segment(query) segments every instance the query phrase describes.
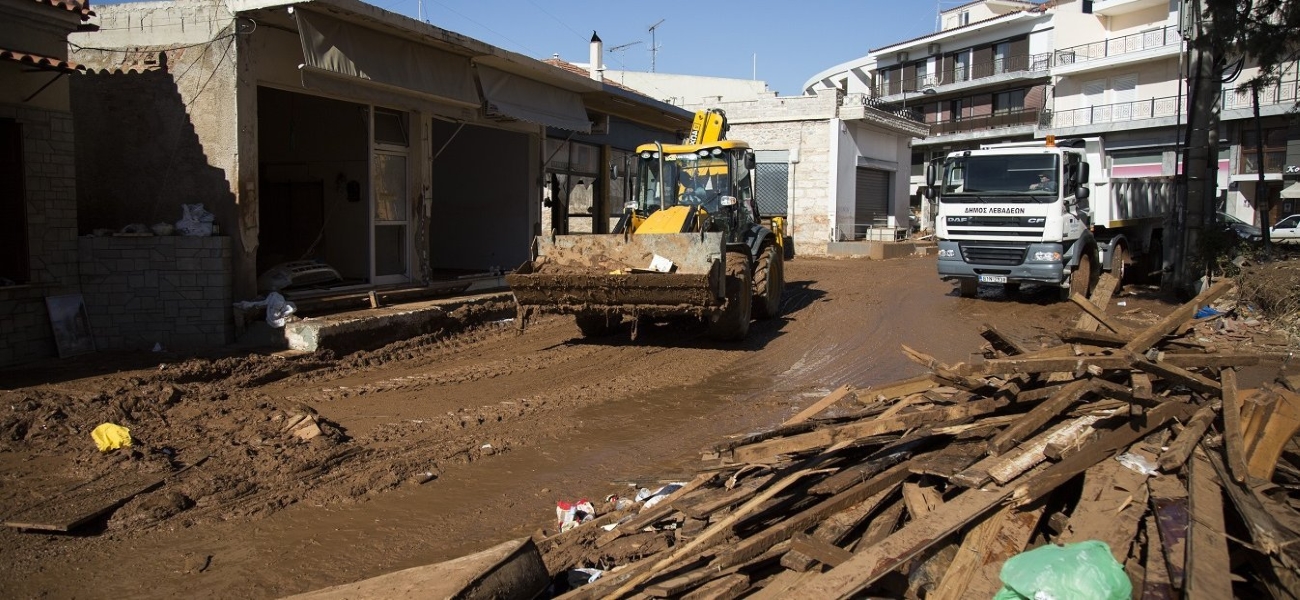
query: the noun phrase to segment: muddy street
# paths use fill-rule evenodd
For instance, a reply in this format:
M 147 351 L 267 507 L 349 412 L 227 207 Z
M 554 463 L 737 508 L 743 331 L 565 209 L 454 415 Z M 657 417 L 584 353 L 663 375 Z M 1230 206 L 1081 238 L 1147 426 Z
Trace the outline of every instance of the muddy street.
M 459 333 L 422 336 L 374 351 L 339 357 L 248 354 L 204 358 L 173 356 L 91 357 L 0 374 L 0 512 L 8 520 L 36 508 L 56 509 L 46 499 L 112 482 L 125 486 L 155 481 L 179 466 L 194 465 L 68 535 L 1 529 L 0 585 L 9 597 L 278 597 L 464 555 L 542 529 L 553 530 L 556 501 L 600 498 L 691 473 L 702 448 L 726 437 L 771 427 L 845 383 L 863 387 L 923 373 L 899 351 L 904 344 L 948 362 L 967 361 L 980 350 L 979 326 L 987 322 L 1033 346 L 1079 316 L 1077 307 L 1054 301 L 1054 291 L 1027 289 L 1011 297 L 987 288 L 979 299 L 960 299 L 951 285 L 937 280 L 933 257 L 890 260 L 800 258 L 788 264 L 783 318 L 756 322 L 743 344 L 712 343 L 692 324 L 664 323 L 600 339 L 582 339 L 570 317 L 543 317 L 519 334 L 510 321 L 486 322 Z M 137 442 L 130 448 L 100 454 L 89 432 L 103 421 L 128 426 Z M 1173 306 L 1140 294 L 1117 297 L 1126 306 L 1117 318 L 1150 323 Z

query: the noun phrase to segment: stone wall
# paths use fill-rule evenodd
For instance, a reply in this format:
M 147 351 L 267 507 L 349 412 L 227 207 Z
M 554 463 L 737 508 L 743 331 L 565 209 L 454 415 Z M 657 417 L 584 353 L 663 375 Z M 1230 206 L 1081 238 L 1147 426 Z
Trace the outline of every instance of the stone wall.
M 220 346 L 233 340 L 231 281 L 232 246 L 230 237 L 149 236 L 145 237 L 82 237 L 79 244 L 82 289 L 97 350 L 149 350 L 158 342 L 168 350 Z
M 76 170 L 74 164 L 72 116 L 64 112 L 0 103 L 0 118 L 14 119 L 22 126 L 29 266 L 29 279 L 21 285 L 0 287 L 0 367 L 56 356 L 57 352 L 45 302 L 45 297 L 77 292 L 77 249 Z

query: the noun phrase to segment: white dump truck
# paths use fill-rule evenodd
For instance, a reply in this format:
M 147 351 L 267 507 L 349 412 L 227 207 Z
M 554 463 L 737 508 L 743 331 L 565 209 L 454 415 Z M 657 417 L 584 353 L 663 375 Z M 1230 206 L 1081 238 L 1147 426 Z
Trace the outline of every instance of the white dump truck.
M 1023 281 L 1059 286 L 1063 299 L 1076 292 L 1088 296 L 1102 271 L 1111 271 L 1122 280 L 1126 269 L 1136 265 L 1149 275 L 1160 272 L 1162 265 L 1161 235 L 1175 195 L 1172 177 L 1108 179 L 1103 148 L 1096 138 L 1058 142 L 1051 135 L 1042 141 L 988 145 L 976 150 L 957 151 L 927 165 L 927 197 L 938 202 L 935 233 L 938 240 L 938 273 L 943 280 L 957 280 L 961 296 L 974 297 L 980 284 L 999 284 L 1015 291 Z

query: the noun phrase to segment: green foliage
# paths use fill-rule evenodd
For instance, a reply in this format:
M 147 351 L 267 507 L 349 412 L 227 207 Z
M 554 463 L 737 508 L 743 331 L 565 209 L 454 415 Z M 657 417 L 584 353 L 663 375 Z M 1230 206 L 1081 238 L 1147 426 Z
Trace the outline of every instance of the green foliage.
M 1242 89 L 1276 82 L 1288 63 L 1294 60 L 1300 48 L 1300 38 L 1293 33 L 1300 27 L 1300 0 L 1204 0 L 1202 25 L 1204 34 L 1196 43 L 1203 48 L 1213 50 L 1220 56 L 1240 57 L 1259 66 L 1260 71 L 1257 76 L 1241 84 Z

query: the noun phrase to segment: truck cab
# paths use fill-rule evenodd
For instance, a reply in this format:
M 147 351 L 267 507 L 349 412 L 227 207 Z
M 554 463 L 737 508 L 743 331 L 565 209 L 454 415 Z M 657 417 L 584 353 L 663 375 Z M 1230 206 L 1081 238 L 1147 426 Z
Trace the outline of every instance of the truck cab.
M 980 284 L 1000 284 L 1014 289 L 1023 281 L 1059 286 L 1063 298 L 1074 292 L 1087 295 L 1100 272 L 1097 244 L 1092 235 L 1092 222 L 1090 174 L 1092 169 L 1086 148 L 1058 146 L 1051 140 L 1044 142 L 1005 144 L 951 153 L 927 168 L 927 197 L 939 200 L 935 234 L 938 240 L 938 273 L 942 279 L 958 281 L 961 296 L 975 296 Z

